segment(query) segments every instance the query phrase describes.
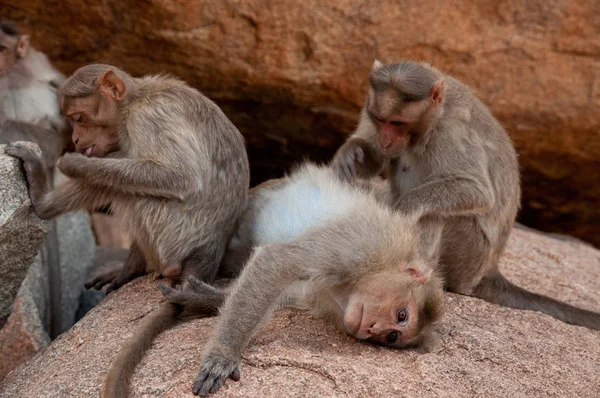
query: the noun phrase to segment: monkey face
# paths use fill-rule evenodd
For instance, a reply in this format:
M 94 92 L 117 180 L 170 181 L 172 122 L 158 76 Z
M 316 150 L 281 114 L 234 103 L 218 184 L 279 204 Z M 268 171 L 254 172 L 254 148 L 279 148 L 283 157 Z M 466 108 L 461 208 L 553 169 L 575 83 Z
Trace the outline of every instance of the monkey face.
M 367 98 L 366 113 L 376 129 L 376 142 L 381 151 L 387 157 L 397 157 L 415 138 L 429 130 L 436 118 L 437 112 L 444 99 L 444 80 L 439 80 L 430 90 L 417 94 L 406 88 L 401 75 L 383 73 L 386 77 L 381 80 L 381 69 L 387 69 L 380 64 L 375 69 L 370 78 L 371 86 Z
M 394 273 L 384 272 L 359 281 L 348 293 L 343 310 L 343 324 L 346 331 L 360 340 L 367 340 L 375 343 L 399 348 L 411 345 L 418 339 L 423 326 L 420 320 L 420 310 L 421 300 L 416 299 L 421 295 L 412 293 L 416 290 L 420 290 L 420 285 L 428 282 L 428 276 L 417 272 L 413 267 L 403 272 Z
M 63 100 L 63 112 L 66 117 L 73 122 L 73 132 L 72 137 L 77 151 L 87 156 L 102 157 L 119 149 L 118 120 L 118 108 L 117 104 L 99 93 L 90 96 L 75 98 L 67 98 Z

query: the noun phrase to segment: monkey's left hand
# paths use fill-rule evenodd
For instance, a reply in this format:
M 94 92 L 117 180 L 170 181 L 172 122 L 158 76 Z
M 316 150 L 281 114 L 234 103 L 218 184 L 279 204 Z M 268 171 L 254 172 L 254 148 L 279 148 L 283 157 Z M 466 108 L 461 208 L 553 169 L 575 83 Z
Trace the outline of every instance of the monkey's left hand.
M 57 165 L 58 169 L 64 174 L 69 177 L 75 178 L 79 178 L 83 177 L 83 170 L 89 159 L 85 156 L 81 154 L 77 153 L 67 153 L 58 159 Z
M 240 371 L 240 360 L 234 360 L 226 358 L 214 350 L 205 356 L 200 370 L 193 385 L 193 394 L 201 396 L 206 396 L 210 393 L 215 393 L 223 384 L 228 377 L 235 381 L 239 381 L 241 376 Z

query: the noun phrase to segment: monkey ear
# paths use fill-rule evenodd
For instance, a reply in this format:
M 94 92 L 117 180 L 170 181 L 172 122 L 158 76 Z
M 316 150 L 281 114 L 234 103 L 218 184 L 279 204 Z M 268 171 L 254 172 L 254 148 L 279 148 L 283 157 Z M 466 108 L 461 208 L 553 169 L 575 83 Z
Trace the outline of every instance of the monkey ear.
M 371 71 L 373 72 L 377 70 L 383 66 L 383 63 L 377 59 L 375 59 L 372 66 L 372 70 Z
M 19 39 L 16 46 L 16 52 L 18 57 L 21 58 L 25 57 L 29 48 L 30 42 L 30 37 L 27 35 L 22 35 Z
M 416 282 L 420 283 L 424 283 L 428 281 L 429 280 L 432 273 L 432 269 L 428 268 L 424 268 L 417 266 L 413 265 L 406 269 L 405 268 L 405 272 L 409 274 Z
M 99 90 L 112 99 L 119 102 L 126 98 L 127 89 L 125 83 L 114 71 L 110 70 L 106 70 L 98 79 L 97 83 Z
M 432 101 L 435 106 L 440 106 L 444 99 L 445 89 L 445 83 L 443 79 L 441 79 L 435 84 L 431 90 L 430 95 Z

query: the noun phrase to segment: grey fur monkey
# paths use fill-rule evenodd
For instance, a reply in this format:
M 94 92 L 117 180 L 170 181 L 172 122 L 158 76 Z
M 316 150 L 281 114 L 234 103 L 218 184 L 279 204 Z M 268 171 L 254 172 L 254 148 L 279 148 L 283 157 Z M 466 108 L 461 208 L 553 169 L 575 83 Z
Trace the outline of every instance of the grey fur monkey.
M 375 61 L 369 78 L 370 86 L 357 130 L 338 151 L 332 162 L 332 168 L 346 180 L 375 176 L 387 162 L 391 164 L 391 176 L 389 180 L 389 201 L 394 208 L 405 214 L 423 213 L 422 221 L 424 245 L 435 249 L 430 253 L 431 261 L 439 261 L 446 288 L 451 291 L 481 298 L 491 302 L 514 308 L 540 311 L 568 323 L 600 330 L 600 314 L 578 308 L 525 290 L 509 282 L 499 271 L 498 263 L 505 246 L 517 213 L 520 201 L 519 171 L 516 153 L 508 135 L 486 107 L 476 97 L 466 85 L 426 64 L 410 62 L 386 64 Z
M 78 153 L 67 153 L 57 163 L 60 170 L 71 179 L 50 192 L 38 171 L 40 160 L 26 148 L 15 145 L 6 147 L 6 152 L 22 159 L 26 170 L 33 206 L 37 215 L 46 219 L 77 209 L 93 209 L 111 203 L 112 211 L 122 219 L 134 242 L 122 270 L 102 275 L 86 285 L 99 288 L 109 283 L 108 291 L 114 290 L 138 275 L 154 270 L 174 279 L 191 275 L 208 282 L 215 278 L 227 242 L 235 228 L 235 223 L 245 207 L 249 180 L 249 167 L 242 136 L 217 106 L 203 95 L 180 81 L 171 78 L 154 76 L 135 78 L 112 66 L 96 64 L 78 69 L 59 89 L 59 98 L 62 111 L 74 124 L 73 139 Z
M 431 324 L 441 316 L 443 305 L 442 281 L 435 264 L 423 258 L 419 244 L 418 214 L 405 216 L 380 203 L 367 184 L 359 187 L 343 183 L 330 169 L 307 164 L 283 179 L 270 181 L 252 190 L 248 207 L 225 255 L 222 266 L 234 275 L 245 264 L 241 274 L 227 292 L 192 279 L 188 289 L 178 290 L 160 286 L 169 301 L 182 306 L 188 314 L 209 316 L 221 313 L 218 325 L 205 351 L 200 371 L 193 387 L 194 394 L 205 395 L 216 392 L 228 377 L 239 380 L 241 355 L 251 338 L 276 308 L 288 306 L 309 310 L 313 315 L 330 320 L 342 330 L 356 338 L 394 347 L 407 347 L 421 344 L 429 335 Z

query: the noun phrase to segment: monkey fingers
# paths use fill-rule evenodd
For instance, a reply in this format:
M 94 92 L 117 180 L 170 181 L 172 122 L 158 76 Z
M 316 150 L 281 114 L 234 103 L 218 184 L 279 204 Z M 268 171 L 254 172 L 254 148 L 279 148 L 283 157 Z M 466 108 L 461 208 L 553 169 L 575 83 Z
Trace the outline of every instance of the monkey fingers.
M 210 393 L 216 393 L 228 377 L 235 381 L 239 381 L 241 376 L 239 365 L 239 361 L 229 359 L 219 356 L 209 354 L 204 360 L 201 368 L 194 383 L 192 391 L 195 395 L 206 396 Z
M 38 171 L 42 171 L 44 167 L 41 159 L 35 152 L 32 147 L 29 146 L 22 143 L 15 143 L 6 145 L 4 149 L 5 153 L 11 156 L 21 159 L 23 162 L 23 166 L 25 170 L 28 175 L 34 172 Z

